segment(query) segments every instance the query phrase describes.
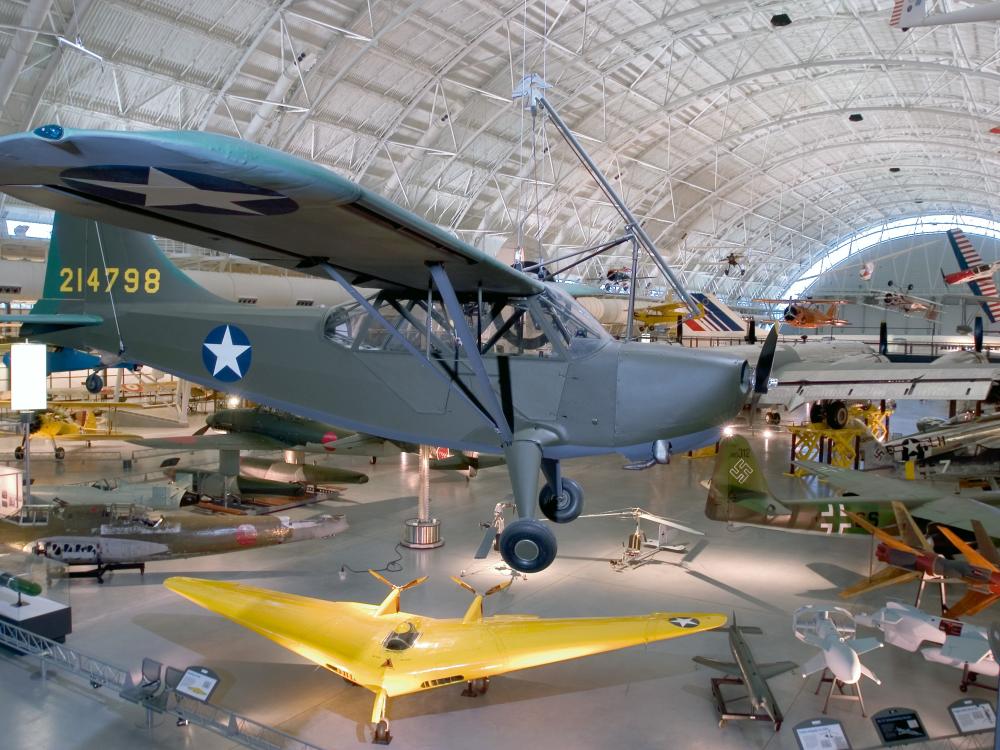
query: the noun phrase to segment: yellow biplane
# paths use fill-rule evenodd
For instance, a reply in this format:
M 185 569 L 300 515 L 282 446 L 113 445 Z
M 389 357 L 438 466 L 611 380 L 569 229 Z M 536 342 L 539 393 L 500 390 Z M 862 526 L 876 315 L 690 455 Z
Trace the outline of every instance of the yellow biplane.
M 270 639 L 311 661 L 376 694 L 371 719 L 375 726 L 373 743 L 386 745 L 391 739 L 387 714 L 387 698 L 465 682 L 468 696 L 485 693 L 491 677 L 508 672 L 667 639 L 686 636 L 724 626 L 726 615 L 710 613 L 654 613 L 640 616 L 544 619 L 529 615 L 483 616 L 483 598 L 508 587 L 510 580 L 480 594 L 462 580 L 452 579 L 475 595 L 463 618 L 440 619 L 399 611 L 400 592 L 425 582 L 426 576 L 397 587 L 372 570 L 371 574 L 392 588 L 380 605 L 328 601 L 263 589 L 236 583 L 171 576 L 163 584 L 174 592 Z
M 50 401 L 47 410 L 34 412 L 29 426 L 30 439 L 46 439 L 51 441 L 55 458 L 62 460 L 65 456 L 65 449 L 57 443 L 64 441 L 90 442 L 104 440 L 129 440 L 142 438 L 138 435 L 115 432 L 112 428 L 111 418 L 105 416 L 99 424 L 97 416 L 103 412 L 110 413 L 119 408 L 141 408 L 141 405 L 104 401 Z M 25 451 L 23 438 L 21 444 L 15 448 L 14 457 L 18 460 L 24 459 Z M 10 408 L 10 401 L 0 401 L 0 407 Z
M 668 301 L 662 303 L 651 305 L 635 310 L 633 314 L 634 319 L 640 324 L 640 330 L 644 331 L 662 325 L 672 327 L 676 326 L 679 321 L 689 318 L 689 309 L 682 301 Z M 704 316 L 704 307 L 699 304 L 695 314 L 690 317 L 692 319 L 697 319 Z

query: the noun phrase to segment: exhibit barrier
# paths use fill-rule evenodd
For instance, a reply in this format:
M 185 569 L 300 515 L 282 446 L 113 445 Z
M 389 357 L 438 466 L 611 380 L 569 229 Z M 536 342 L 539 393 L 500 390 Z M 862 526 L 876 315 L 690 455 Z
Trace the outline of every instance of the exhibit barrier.
M 147 711 L 147 727 L 152 729 L 152 713 L 168 713 L 177 717 L 179 727 L 191 723 L 255 750 L 319 750 L 323 749 L 227 709 L 190 698 L 178 692 L 172 687 L 160 687 L 159 691 L 146 693 L 138 703 Z M 40 636 L 25 629 L 0 621 L 0 644 L 19 654 L 39 658 L 43 681 L 50 666 L 87 679 L 93 688 L 110 687 L 125 700 L 137 690 L 131 672 L 89 656 L 50 639 Z

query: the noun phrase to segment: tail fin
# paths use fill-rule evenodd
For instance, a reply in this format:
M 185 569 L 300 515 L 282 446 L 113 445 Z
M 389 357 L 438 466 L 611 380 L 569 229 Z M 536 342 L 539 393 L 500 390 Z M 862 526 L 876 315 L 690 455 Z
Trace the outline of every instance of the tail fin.
M 159 303 L 225 302 L 198 285 L 169 260 L 150 235 L 60 213 L 55 214 L 43 288 L 43 297 L 34 309 L 39 313 L 86 312 L 97 314 L 109 312 L 112 306 L 141 298 L 142 302 Z
M 982 258 L 961 229 L 952 229 L 947 232 L 948 239 L 960 268 L 964 270 L 983 264 Z M 994 297 L 998 296 L 998 289 L 992 278 L 969 282 L 969 286 L 972 293 L 977 296 L 983 296 Z M 1000 301 L 981 302 L 982 308 L 991 322 L 996 323 L 1000 318 Z
M 730 521 L 729 505 L 735 503 L 760 513 L 767 513 L 777 502 L 769 489 L 763 472 L 747 440 L 741 436 L 737 435 L 724 439 L 721 443 L 710 485 L 706 507 L 706 514 L 711 520 Z
M 696 292 L 691 294 L 697 303 L 702 314 L 683 322 L 684 331 L 685 335 L 746 335 L 747 323 L 741 316 L 719 300 L 716 296 Z
M 905 31 L 924 19 L 926 15 L 926 0 L 895 0 L 889 23 L 890 27 L 897 28 Z

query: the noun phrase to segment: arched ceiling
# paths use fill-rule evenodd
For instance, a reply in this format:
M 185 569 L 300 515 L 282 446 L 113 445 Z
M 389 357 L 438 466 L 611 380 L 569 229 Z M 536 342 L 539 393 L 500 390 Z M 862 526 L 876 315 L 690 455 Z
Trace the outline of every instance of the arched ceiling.
M 1000 25 L 988 23 L 900 31 L 887 25 L 892 0 L 520 0 L 29 0 L 0 2 L 0 129 L 7 133 L 55 120 L 69 127 L 200 128 L 248 138 L 312 159 L 368 186 L 491 251 L 539 241 L 548 258 L 617 236 L 623 224 L 550 125 L 536 120 L 509 96 L 523 74 L 538 72 L 553 86 L 547 95 L 691 287 L 742 299 L 780 292 L 838 238 L 882 220 L 928 212 L 996 217 L 1000 136 L 989 132 L 1000 120 Z M 723 277 L 719 260 L 731 250 L 748 253 L 746 277 Z M 624 258 L 605 254 L 584 269 L 592 278 Z M 776 13 L 789 13 L 792 25 L 776 29 L 769 20 Z M 75 40 L 103 60 L 59 42 L 56 35 Z M 31 210 L 8 201 L 4 209 L 24 219 Z

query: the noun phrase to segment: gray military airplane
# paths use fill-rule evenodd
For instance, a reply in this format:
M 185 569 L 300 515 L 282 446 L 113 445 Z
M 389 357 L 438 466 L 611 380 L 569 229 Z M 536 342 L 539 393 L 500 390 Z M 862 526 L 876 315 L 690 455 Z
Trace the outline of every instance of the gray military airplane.
M 389 439 L 505 456 L 519 518 L 504 528 L 499 551 L 511 567 L 525 573 L 544 569 L 555 559 L 557 544 L 551 528 L 535 519 L 536 501 L 547 518 L 563 524 L 576 518 L 583 508 L 583 490 L 561 472 L 561 459 L 619 451 L 631 459 L 666 463 L 670 453 L 714 442 L 721 424 L 738 414 L 751 392 L 766 392 L 771 347 L 764 349 L 756 375 L 746 361 L 728 354 L 614 341 L 582 307 L 555 285 L 505 265 L 406 210 L 313 163 L 245 141 L 202 132 L 150 132 L 72 131 L 50 124 L 29 133 L 0 137 L 0 190 L 56 211 L 44 290 L 21 334 L 50 343 L 118 354 L 207 386 L 235 391 L 256 402 Z M 150 237 L 121 227 L 150 232 L 335 280 L 353 297 L 355 303 L 330 309 L 252 309 L 217 298 L 181 274 Z M 367 299 L 354 285 L 377 290 Z M 540 469 L 547 482 L 538 492 Z
M 702 656 L 692 657 L 695 662 L 724 673 L 727 678 L 713 679 L 713 691 L 720 716 L 720 726 L 728 719 L 747 719 L 758 720 L 766 718 L 773 722 L 776 731 L 780 730 L 783 719 L 783 715 L 768 685 L 768 680 L 798 667 L 795 662 L 783 661 L 758 665 L 743 634 L 764 634 L 760 628 L 748 626 L 738 626 L 734 611 L 728 630 L 730 648 L 734 662 L 725 662 Z M 747 692 L 747 699 L 754 712 L 748 713 L 734 713 L 728 710 L 719 688 L 719 684 L 743 684 Z

